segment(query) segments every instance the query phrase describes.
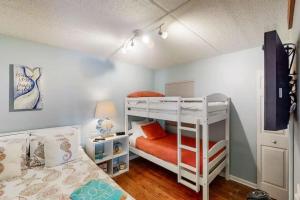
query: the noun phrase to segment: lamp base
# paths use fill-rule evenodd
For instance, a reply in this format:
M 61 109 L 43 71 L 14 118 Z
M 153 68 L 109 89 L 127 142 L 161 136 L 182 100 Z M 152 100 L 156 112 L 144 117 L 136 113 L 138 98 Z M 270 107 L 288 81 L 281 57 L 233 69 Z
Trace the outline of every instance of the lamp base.
M 112 135 L 111 131 L 113 127 L 113 122 L 108 118 L 104 119 L 103 121 L 103 119 L 99 119 L 97 123 L 96 128 L 97 132 L 104 138 L 106 138 L 108 136 L 113 136 L 113 133 Z

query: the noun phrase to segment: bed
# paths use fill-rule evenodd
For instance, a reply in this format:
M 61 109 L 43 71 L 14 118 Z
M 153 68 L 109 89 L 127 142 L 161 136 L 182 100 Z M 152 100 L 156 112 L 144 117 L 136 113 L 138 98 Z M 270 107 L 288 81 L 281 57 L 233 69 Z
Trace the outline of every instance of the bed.
M 140 150 L 145 152 L 172 164 L 177 165 L 178 148 L 177 147 L 177 136 L 176 134 L 168 133 L 168 135 L 162 138 L 161 138 L 154 140 L 149 140 L 141 136 L 137 138 L 136 139 L 135 143 L 135 147 Z M 191 151 L 186 150 L 182 150 L 182 162 L 190 166 L 191 166 L 195 167 L 196 165 L 195 153 Z M 189 146 L 194 147 L 196 146 L 195 138 L 188 137 L 186 136 L 182 136 L 182 143 Z M 212 161 L 225 150 L 225 147 L 214 154 L 210 159 L 210 161 Z M 200 174 L 202 174 L 203 165 L 202 161 L 203 153 L 204 152 L 200 151 L 200 160 L 199 158 L 200 164 Z M 217 143 L 213 141 L 209 141 L 209 148 L 213 147 L 213 146 Z M 200 149 L 202 149 L 202 141 L 201 139 L 200 145 Z
M 229 130 L 230 110 L 230 98 L 223 94 L 217 93 L 206 96 L 194 98 L 170 97 L 129 97 L 125 99 L 125 132 L 131 135 L 132 128 L 130 125 L 132 116 L 160 120 L 175 122 L 177 129 L 177 135 L 168 135 L 167 137 L 158 140 L 150 141 L 137 134 L 130 136 L 132 141 L 133 146 L 130 146 L 130 151 L 135 154 L 159 165 L 177 174 L 178 182 L 198 192 L 202 186 L 203 200 L 209 200 L 209 184 L 224 170 L 226 179 L 229 180 L 229 152 L 230 146 L 229 142 L 230 136 Z M 220 121 L 225 121 L 224 134 L 220 135 L 222 139 L 216 142 L 209 141 L 209 126 Z M 193 139 L 184 137 L 184 132 L 188 132 L 193 135 Z
M 66 164 L 51 168 L 41 167 L 35 167 L 31 169 L 24 170 L 21 177 L 14 178 L 6 181 L 2 181 L 0 187 L 1 185 L 0 193 L 1 195 L 0 200 L 11 200 L 15 199 L 26 200 L 70 200 L 69 196 L 73 191 L 91 180 L 95 179 L 99 179 L 104 181 L 114 186 L 119 188 L 119 186 L 105 173 L 96 165 L 91 161 L 82 149 L 80 151 L 80 158 L 76 161 L 71 162 Z M 126 195 L 126 200 L 134 199 L 130 195 L 124 192 Z
M 45 167 L 36 167 L 29 169 L 23 171 L 21 177 L 14 178 L 0 182 L 0 199 L 3 200 L 70 200 L 69 196 L 73 191 L 91 180 L 102 180 L 111 185 L 122 190 L 119 186 L 88 157 L 82 149 L 80 149 L 79 159 L 59 166 L 49 168 Z M 132 200 L 132 197 L 124 191 L 124 200 Z M 107 196 L 109 200 L 110 195 L 108 192 Z

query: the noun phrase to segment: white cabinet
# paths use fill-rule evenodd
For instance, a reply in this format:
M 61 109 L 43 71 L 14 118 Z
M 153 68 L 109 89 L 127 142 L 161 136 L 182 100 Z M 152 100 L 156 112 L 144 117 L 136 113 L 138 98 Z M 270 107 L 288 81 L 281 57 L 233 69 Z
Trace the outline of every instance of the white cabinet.
M 96 137 L 88 137 L 86 143 L 86 149 L 87 153 L 92 160 L 98 165 L 106 164 L 106 173 L 113 177 L 117 176 L 123 173 L 128 172 L 129 168 L 129 140 L 128 135 L 123 135 L 121 136 L 115 136 L 104 139 L 106 140 L 102 140 L 95 142 L 94 139 Z
M 272 131 L 266 131 L 263 129 L 264 125 L 264 98 L 263 83 L 262 72 L 258 76 L 258 97 L 257 101 L 258 105 L 257 116 L 257 175 L 258 188 L 262 190 L 268 192 L 272 198 L 279 200 L 288 200 L 288 176 L 289 169 L 288 162 L 289 150 L 288 152 L 289 142 L 289 138 L 288 130 L 283 130 L 274 132 Z

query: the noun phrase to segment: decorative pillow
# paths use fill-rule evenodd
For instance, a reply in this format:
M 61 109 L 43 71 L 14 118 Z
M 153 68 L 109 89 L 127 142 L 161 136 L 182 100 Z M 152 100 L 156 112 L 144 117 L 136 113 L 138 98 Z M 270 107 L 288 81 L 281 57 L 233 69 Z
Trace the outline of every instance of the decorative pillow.
M 43 165 L 45 164 L 44 144 L 47 137 L 52 137 L 58 135 L 66 135 L 71 134 L 76 132 L 78 135 L 78 131 L 76 128 L 72 127 L 68 126 L 70 127 L 60 127 L 54 128 L 42 129 L 31 131 L 30 140 L 30 154 L 29 165 L 32 167 Z
M 25 132 L 15 132 L 11 133 L 7 133 L 10 135 L 2 136 L 0 138 L 0 143 L 4 144 L 4 143 L 9 145 L 10 144 L 21 143 L 22 148 L 21 163 L 21 168 L 23 169 L 27 169 L 28 167 L 28 163 L 29 145 L 29 134 L 28 134 Z
M 165 95 L 161 93 L 153 91 L 135 91 L 137 92 L 133 92 L 127 95 L 129 96 L 126 96 L 132 98 L 143 97 L 165 97 Z
M 78 153 L 79 145 L 78 134 L 75 133 L 62 135 L 56 135 L 51 137 L 47 137 L 46 136 L 44 145 L 45 159 L 45 166 L 48 167 L 52 167 L 63 164 L 76 159 L 78 158 Z
M 43 165 L 45 164 L 44 158 L 45 160 L 44 153 L 44 137 L 46 136 L 38 135 L 31 135 L 30 138 L 30 151 L 29 166 L 32 167 Z
M 132 129 L 131 129 L 134 134 L 140 136 L 144 136 L 145 138 L 147 137 L 144 133 L 141 127 L 143 125 L 145 125 L 150 124 L 155 122 L 153 121 L 149 121 L 146 119 L 147 120 L 139 121 L 131 121 L 131 125 Z
M 15 143 L 6 143 L 0 142 L 0 180 L 3 180 L 15 177 L 21 175 L 21 171 L 22 153 L 22 143 L 19 142 Z
M 150 122 L 148 119 L 144 119 L 146 120 L 138 121 L 131 121 L 131 128 L 133 129 L 140 125 L 144 125 Z
M 167 135 L 165 131 L 158 122 L 154 122 L 156 123 L 146 124 L 148 125 L 142 125 L 141 127 L 144 133 L 147 137 L 148 138 L 146 139 L 153 140 L 164 137 Z

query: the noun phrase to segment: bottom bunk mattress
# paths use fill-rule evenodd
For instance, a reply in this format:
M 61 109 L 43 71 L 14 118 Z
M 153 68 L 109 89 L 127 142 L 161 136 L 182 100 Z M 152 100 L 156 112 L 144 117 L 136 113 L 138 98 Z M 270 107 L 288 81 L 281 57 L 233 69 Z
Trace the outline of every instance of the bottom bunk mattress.
M 147 139 L 142 136 L 141 136 L 136 139 L 135 146 L 136 148 L 154 156 L 163 160 L 174 164 L 177 165 L 177 156 L 178 158 L 177 151 L 178 151 L 177 146 L 177 135 L 175 134 L 167 134 L 167 136 L 158 139 L 152 140 Z M 188 150 L 183 149 L 182 152 L 182 162 L 188 165 L 195 167 L 196 165 L 196 153 Z M 195 139 L 190 137 L 182 136 L 182 144 L 188 146 L 195 147 L 196 145 Z M 202 175 L 203 162 L 203 158 L 202 160 L 203 155 L 202 148 L 202 141 L 201 139 L 200 146 L 200 172 Z M 210 158 L 210 162 L 214 159 L 226 149 L 224 148 L 223 148 Z M 213 141 L 209 141 L 209 148 L 210 148 L 217 143 Z

